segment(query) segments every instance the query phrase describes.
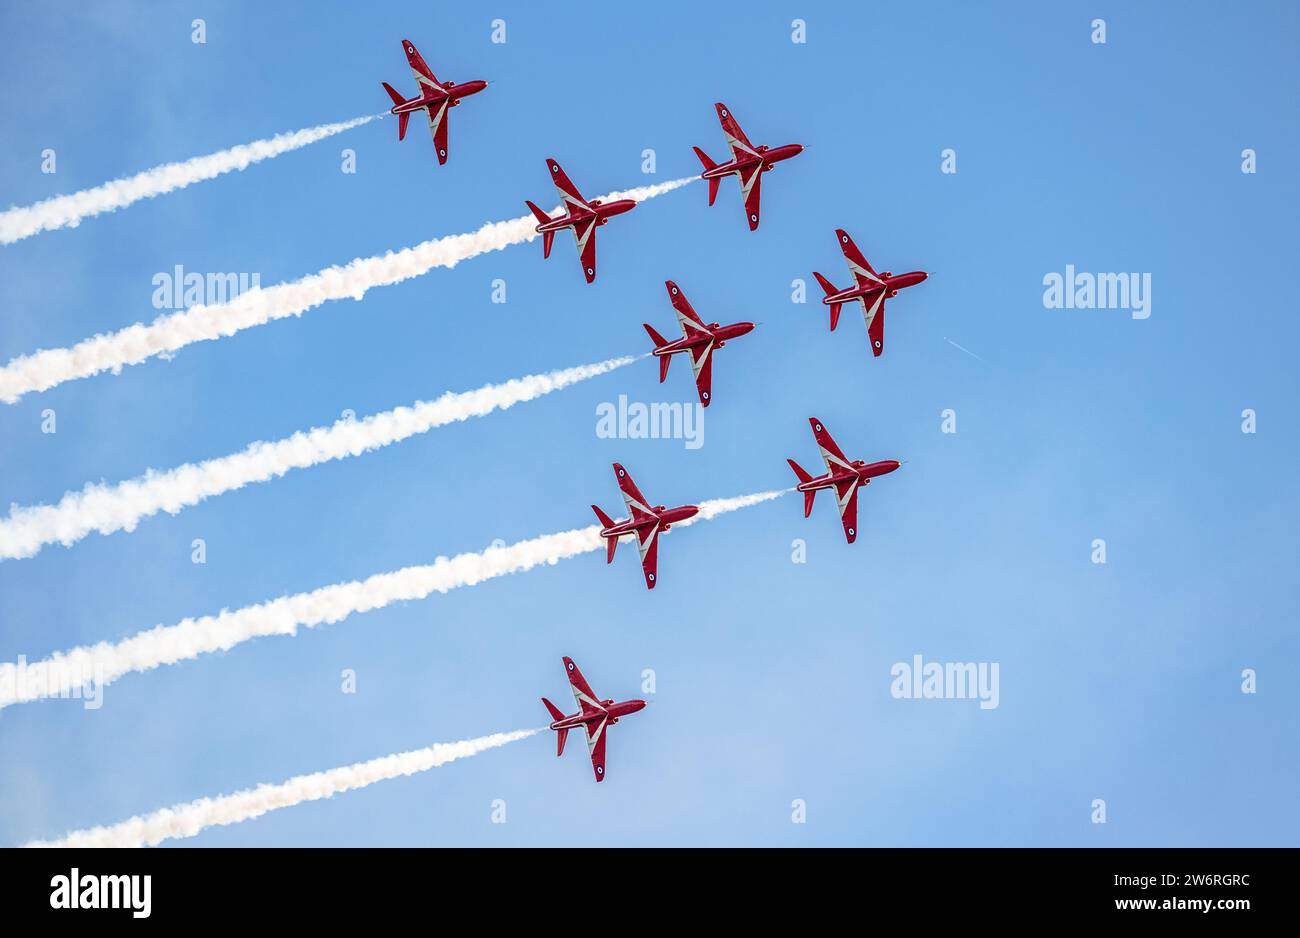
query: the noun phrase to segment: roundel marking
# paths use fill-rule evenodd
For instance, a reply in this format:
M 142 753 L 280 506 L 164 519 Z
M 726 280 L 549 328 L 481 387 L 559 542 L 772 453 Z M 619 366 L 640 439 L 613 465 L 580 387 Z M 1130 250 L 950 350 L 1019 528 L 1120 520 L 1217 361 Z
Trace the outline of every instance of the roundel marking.
M 728 113 L 727 109 L 723 108 L 721 112 L 721 113 L 723 117 L 727 117 Z
M 447 155 L 447 151 L 444 149 L 440 149 L 439 151 L 440 155 L 445 157 Z
M 647 579 L 652 582 L 655 580 L 655 574 L 653 573 L 648 573 L 647 575 Z
M 601 765 L 597 765 L 596 767 L 596 771 L 598 775 L 603 775 L 603 766 Z
M 677 295 L 679 291 L 678 292 L 678 287 L 674 286 L 671 291 L 673 295 Z
M 705 391 L 707 392 L 703 392 L 701 396 L 704 400 L 708 400 L 709 398 L 709 392 Z
M 841 236 L 841 239 L 842 243 L 846 243 L 847 244 L 849 239 L 848 239 L 847 235 L 843 235 L 845 236 Z
M 570 661 L 567 666 L 568 670 L 572 671 L 574 668 L 574 664 Z
M 856 533 L 854 528 L 850 527 L 848 530 L 848 533 L 850 537 L 855 536 L 855 532 Z
M 750 216 L 750 220 L 753 221 L 757 221 L 757 215 L 755 214 L 751 214 Z
M 823 428 L 820 424 L 815 424 L 815 428 L 817 432 L 821 432 Z
M 621 479 L 625 476 L 625 470 L 624 470 L 620 468 L 618 474 Z
M 874 343 L 874 344 L 876 348 L 880 348 L 882 343 L 878 340 L 877 339 Z
M 588 275 L 594 275 L 594 271 L 592 268 L 588 267 L 586 271 Z
M 558 164 L 552 163 L 551 166 L 551 170 L 553 173 L 558 172 L 559 169 Z

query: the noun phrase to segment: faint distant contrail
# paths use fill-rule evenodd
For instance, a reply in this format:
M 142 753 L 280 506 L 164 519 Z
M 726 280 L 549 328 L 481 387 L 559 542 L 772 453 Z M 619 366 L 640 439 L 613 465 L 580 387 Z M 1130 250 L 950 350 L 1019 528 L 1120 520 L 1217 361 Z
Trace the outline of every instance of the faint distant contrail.
M 496 734 L 453 743 L 439 743 L 422 749 L 400 753 L 330 770 L 294 777 L 281 784 L 262 784 L 254 788 L 212 798 L 205 798 L 163 809 L 109 826 L 75 831 L 56 841 L 29 842 L 26 847 L 89 847 L 93 848 L 153 846 L 167 840 L 193 837 L 210 827 L 232 825 L 261 816 L 271 811 L 329 797 L 384 781 L 421 772 L 535 735 L 542 727 Z
M 982 362 L 987 363 L 983 358 L 956 342 L 946 337 L 943 337 L 946 342 L 962 351 L 971 357 Z
M 173 626 L 160 625 L 119 642 L 77 647 L 37 662 L 0 663 L 0 707 L 64 694 L 91 681 L 101 687 L 128 673 L 141 672 L 231 648 L 254 638 L 272 635 L 295 635 L 299 628 L 339 622 L 352 614 L 382 608 L 394 602 L 422 599 L 435 592 L 446 592 L 605 548 L 596 525 L 473 552 L 438 558 L 432 563 L 371 576 L 364 580 L 348 581 L 209 616 L 188 618 Z M 688 521 L 705 520 L 780 497 L 792 488 L 701 502 L 699 514 Z
M 283 475 L 290 471 L 369 452 L 444 425 L 501 410 L 606 373 L 638 360 L 630 356 L 520 378 L 466 392 L 449 392 L 432 401 L 422 401 L 357 420 L 341 420 L 328 427 L 318 427 L 275 442 L 255 442 L 238 453 L 144 475 L 115 485 L 96 483 L 66 494 L 56 505 L 12 506 L 7 519 L 0 519 L 0 560 L 34 556 L 44 545 L 58 542 L 67 547 L 94 531 L 103 534 L 134 530 L 139 521 L 160 511 L 176 514 L 211 497 Z
M 67 227 L 76 227 L 85 218 L 123 208 L 143 199 L 154 197 L 230 172 L 243 170 L 252 164 L 295 150 L 384 116 L 377 114 L 337 123 L 333 123 L 286 133 L 205 156 L 159 166 L 126 178 L 110 181 L 94 188 L 48 199 L 27 207 L 12 208 L 0 214 L 0 244 L 10 244 L 44 231 Z
M 249 328 L 291 316 L 297 316 L 328 301 L 349 297 L 359 301 L 370 288 L 393 284 L 424 274 L 436 267 L 450 267 L 478 255 L 536 239 L 536 220 L 531 214 L 506 221 L 489 223 L 474 232 L 433 239 L 403 250 L 354 260 L 343 266 L 334 266 L 292 282 L 246 290 L 227 304 L 198 305 L 157 318 L 149 325 L 138 323 L 114 333 L 100 334 L 68 348 L 42 350 L 13 359 L 0 372 L 0 399 L 11 404 L 28 393 L 46 390 L 65 382 L 140 363 L 154 356 L 167 354 L 194 343 L 221 338 Z M 642 202 L 685 185 L 699 177 L 689 177 L 603 196 L 605 201 L 629 198 Z

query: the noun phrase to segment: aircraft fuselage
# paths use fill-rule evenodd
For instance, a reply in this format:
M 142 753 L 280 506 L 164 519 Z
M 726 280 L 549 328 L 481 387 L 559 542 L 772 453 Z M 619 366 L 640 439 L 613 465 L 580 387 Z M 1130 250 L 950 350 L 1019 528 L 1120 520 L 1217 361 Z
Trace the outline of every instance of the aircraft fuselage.
M 619 702 L 609 700 L 601 701 L 602 711 L 580 712 L 566 716 L 551 723 L 548 727 L 553 730 L 565 730 L 579 727 L 608 718 L 610 726 L 616 724 L 620 717 L 643 710 L 647 703 L 640 698 Z
M 631 518 L 620 521 L 611 526 L 602 528 L 599 535 L 603 538 L 618 537 L 636 533 L 640 530 L 657 523 L 661 532 L 669 531 L 671 525 L 692 517 L 698 513 L 699 508 L 693 504 L 667 509 L 663 506 L 656 506 L 651 513 L 641 518 Z
M 841 482 L 856 479 L 863 485 L 868 484 L 871 479 L 894 471 L 902 465 L 897 460 L 882 460 L 868 464 L 861 460 L 856 460 L 849 469 L 839 469 L 813 478 L 796 486 L 797 490 L 805 493 L 833 487 Z
M 701 178 L 707 179 L 720 178 L 735 173 L 739 173 L 749 169 L 758 163 L 762 163 L 762 171 L 769 171 L 778 163 L 798 155 L 803 151 L 804 147 L 798 144 L 790 144 L 774 148 L 758 147 L 758 155 L 746 154 L 706 170 L 701 174 Z
M 390 113 L 396 115 L 413 112 L 425 108 L 440 109 L 450 98 L 450 106 L 456 106 L 462 98 L 478 93 L 487 87 L 487 81 L 477 80 L 458 85 L 452 81 L 439 86 L 439 90 L 433 90 L 431 86 L 424 85 L 420 87 L 427 89 L 426 93 L 406 101 L 391 108 Z
M 634 208 L 636 204 L 635 200 L 626 199 L 605 203 L 598 200 L 591 203 L 592 211 L 570 211 L 548 222 L 538 224 L 535 229 L 539 233 L 546 233 L 573 227 L 577 224 L 595 216 L 597 225 L 604 225 L 610 217 L 622 214 Z
M 823 297 L 822 301 L 823 305 L 835 305 L 862 299 L 873 300 L 883 291 L 887 297 L 894 297 L 899 290 L 916 285 L 927 279 L 929 274 L 920 270 L 896 275 L 889 273 L 881 274 L 881 284 L 868 282 L 860 286 L 854 286 Z
M 713 322 L 706 327 L 707 332 L 692 331 L 692 334 L 657 347 L 652 353 L 655 357 L 669 356 L 714 342 L 716 348 L 723 348 L 726 341 L 748 334 L 756 325 L 752 322 L 741 322 L 723 326 Z

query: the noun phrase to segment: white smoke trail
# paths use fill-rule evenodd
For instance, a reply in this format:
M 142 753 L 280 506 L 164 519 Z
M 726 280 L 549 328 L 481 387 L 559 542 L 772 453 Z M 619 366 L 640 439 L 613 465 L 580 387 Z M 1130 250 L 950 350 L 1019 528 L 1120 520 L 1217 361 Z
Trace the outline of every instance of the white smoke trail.
M 108 182 L 94 188 L 45 200 L 30 206 L 12 208 L 0 214 L 0 244 L 7 245 L 44 231 L 77 226 L 85 218 L 123 208 L 143 199 L 157 196 L 234 171 L 242 171 L 250 165 L 274 157 L 381 118 L 383 113 L 282 134 L 208 155 L 152 168 L 129 177 Z
M 58 542 L 67 547 L 94 531 L 106 535 L 121 530 L 132 531 L 143 518 L 165 511 L 172 514 L 223 493 L 282 476 L 289 471 L 362 454 L 454 422 L 488 414 L 598 376 L 638 360 L 629 356 L 516 379 L 466 392 L 448 392 L 434 401 L 422 401 L 357 420 L 341 420 L 328 427 L 319 427 L 273 442 L 256 442 L 237 453 L 142 476 L 116 485 L 88 484 L 80 491 L 68 493 L 55 505 L 12 506 L 7 519 L 0 519 L 0 560 L 34 556 L 45 545 Z
M 140 363 L 154 356 L 169 354 L 193 343 L 222 338 L 275 320 L 300 315 L 328 301 L 350 297 L 358 301 L 373 287 L 389 285 L 425 274 L 436 267 L 450 267 L 478 255 L 536 239 L 536 220 L 531 214 L 507 221 L 489 223 L 474 232 L 437 238 L 397 252 L 356 259 L 345 265 L 331 267 L 295 281 L 247 290 L 226 304 L 196 305 L 182 311 L 160 316 L 147 326 L 140 322 L 114 333 L 100 334 L 67 348 L 42 350 L 13 359 L 0 371 L 0 400 L 12 404 L 27 393 L 43 391 L 65 382 Z M 683 186 L 699 177 L 689 177 L 603 196 L 605 201 L 629 198 L 642 202 Z
M 408 567 L 356 581 L 348 581 L 209 616 L 186 619 L 172 626 L 160 625 L 123 640 L 75 648 L 29 664 L 23 657 L 16 663 L 0 663 L 0 708 L 48 697 L 76 695 L 88 683 L 101 687 L 128 673 L 141 672 L 231 648 L 257 637 L 273 635 L 296 635 L 299 628 L 338 622 L 353 614 L 381 608 L 395 602 L 423 599 L 435 592 L 443 593 L 603 549 L 598 526 L 594 525 L 448 558 L 439 556 L 432 564 Z M 698 518 L 706 520 L 782 496 L 792 488 L 700 503 Z
M 56 841 L 34 841 L 24 846 L 54 848 L 85 847 L 93 848 L 154 846 L 166 840 L 194 837 L 207 828 L 237 824 L 279 809 L 326 798 L 387 780 L 418 773 L 535 735 L 544 727 L 503 733 L 452 743 L 443 743 L 330 770 L 294 777 L 281 784 L 262 784 L 254 788 L 212 798 L 205 798 L 163 809 L 109 826 L 75 831 Z

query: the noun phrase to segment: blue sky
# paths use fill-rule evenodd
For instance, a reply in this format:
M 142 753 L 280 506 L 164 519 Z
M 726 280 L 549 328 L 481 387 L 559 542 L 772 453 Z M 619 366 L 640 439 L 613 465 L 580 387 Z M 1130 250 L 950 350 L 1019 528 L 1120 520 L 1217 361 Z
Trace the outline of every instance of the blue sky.
M 523 198 L 553 204 L 543 157 L 556 156 L 587 195 L 699 172 L 690 146 L 725 154 L 712 103 L 727 101 L 754 142 L 810 147 L 765 178 L 763 227 L 749 233 L 731 180 L 710 209 L 701 184 L 655 199 L 601 230 L 599 280 L 585 286 L 570 242 L 524 245 L 137 367 L 32 395 L 0 411 L 0 500 L 24 505 L 55 500 L 68 489 L 235 451 L 249 442 L 519 375 L 647 349 L 640 322 L 673 326 L 662 280 L 676 279 L 707 320 L 761 319 L 760 328 L 719 353 L 703 445 L 596 437 L 600 402 L 692 399 L 680 361 L 661 390 L 649 361 L 522 406 L 142 522 L 139 529 L 0 564 L 0 660 L 12 661 L 487 545 L 590 523 L 589 503 L 618 506 L 610 462 L 624 462 L 653 501 L 675 504 L 790 485 L 785 457 L 817 463 L 806 416 L 821 416 L 850 456 L 909 460 L 860 496 L 860 539 L 849 548 L 825 496 L 807 521 L 793 496 L 667 536 L 656 591 L 647 593 L 630 550 L 607 569 L 598 554 L 113 683 L 99 711 L 56 700 L 0 712 L 0 843 L 13 844 L 385 753 L 545 723 L 538 696 L 567 699 L 560 655 L 572 655 L 604 696 L 639 696 L 644 668 L 657 675 L 656 704 L 611 731 L 608 780 L 597 787 L 580 744 L 557 762 L 549 733 L 427 773 L 203 834 L 186 845 L 1296 845 L 1297 558 L 1295 303 L 1290 287 L 1296 211 L 1296 7 L 1290 3 L 1161 5 L 760 3 L 746 17 L 701 18 L 687 5 L 317 5 L 307 18 L 294 6 L 213 3 L 169 12 L 150 4 L 8 6 L 2 13 L 0 203 L 19 205 L 276 133 L 387 109 L 381 79 L 411 93 L 399 39 L 411 38 L 441 78 L 493 82 L 452 115 L 450 163 L 440 168 L 418 123 L 400 146 L 387 119 L 249 169 L 0 250 L 0 359 L 151 319 L 152 276 L 173 269 L 259 272 L 265 285 L 523 212 Z M 884 357 L 873 360 L 854 309 L 831 335 L 823 306 L 791 303 L 791 281 L 816 271 L 847 281 L 832 230 L 845 226 L 878 269 L 932 271 L 930 280 L 890 302 Z M 932 661 L 998 662 L 1001 706 L 891 698 L 889 667 L 919 654 Z M 1066 267 L 1152 274 L 1152 314 L 1043 308 L 1043 276 Z M 207 44 L 190 43 L 192 16 L 207 19 Z M 656 149 L 658 176 L 641 175 L 642 149 Z M 1242 669 L 1257 669 L 1259 693 L 1240 693 Z M 42 149 L 57 150 L 58 174 L 40 173 Z M 507 43 L 489 42 L 492 18 L 506 19 Z M 958 173 L 940 173 L 942 149 L 956 149 Z M 793 18 L 807 20 L 807 44 L 789 41 Z M 1239 171 L 1245 147 L 1258 151 L 1258 173 Z M 192 539 L 206 540 L 208 563 L 190 563 Z M 1106 539 L 1107 564 L 1090 562 L 1092 539 Z M 340 693 L 342 670 L 357 672 L 358 694 Z M 508 303 L 490 303 L 493 279 L 507 281 Z M 1095 17 L 1107 20 L 1106 45 L 1089 41 Z M 358 172 L 340 173 L 342 149 L 355 149 Z M 505 799 L 508 823 L 491 824 L 492 800 Z M 1095 798 L 1107 801 L 1107 824 L 1089 822 Z M 1258 433 L 1241 433 L 1243 409 L 1257 411 Z M 957 412 L 957 433 L 940 433 L 942 410 Z M 792 800 L 807 802 L 807 823 L 790 823 Z M 39 432 L 44 410 L 57 412 L 57 434 Z

